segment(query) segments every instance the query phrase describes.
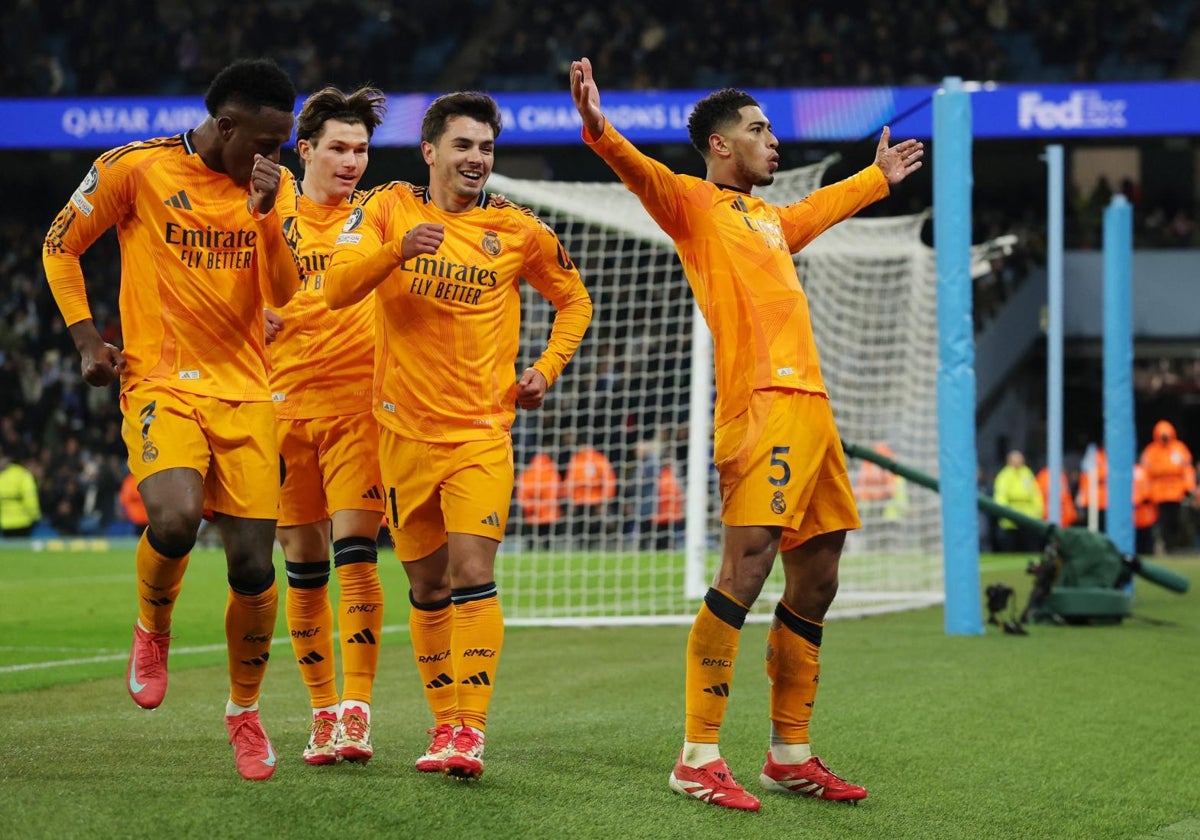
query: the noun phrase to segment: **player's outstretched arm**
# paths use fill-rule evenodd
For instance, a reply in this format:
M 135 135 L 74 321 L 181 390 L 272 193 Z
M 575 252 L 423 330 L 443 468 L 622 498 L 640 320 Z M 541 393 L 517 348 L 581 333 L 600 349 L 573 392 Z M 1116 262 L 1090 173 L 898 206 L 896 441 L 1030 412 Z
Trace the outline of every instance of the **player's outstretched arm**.
M 884 126 L 878 145 L 874 163 L 881 169 L 890 185 L 897 184 L 923 166 L 921 160 L 924 150 L 923 142 L 913 139 L 902 141 L 893 146 L 889 146 L 890 136 L 890 127 Z
M 570 85 L 573 100 L 589 136 L 593 138 L 599 137 L 604 131 L 605 119 L 600 107 L 600 98 L 598 88 L 594 80 L 591 63 L 587 56 L 572 62 L 570 70 Z

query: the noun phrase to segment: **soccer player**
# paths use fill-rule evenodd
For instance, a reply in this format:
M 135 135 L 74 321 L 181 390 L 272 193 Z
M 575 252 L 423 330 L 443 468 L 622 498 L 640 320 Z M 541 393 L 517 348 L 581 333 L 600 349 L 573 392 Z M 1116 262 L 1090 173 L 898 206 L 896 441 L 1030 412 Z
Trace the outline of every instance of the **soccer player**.
M 124 439 L 150 522 L 135 550 L 140 608 L 127 670 L 128 690 L 139 707 L 155 709 L 166 695 L 171 616 L 203 514 L 210 510 L 225 546 L 229 587 L 225 619 L 231 687 L 225 718 L 239 773 L 248 780 L 271 777 L 277 758 L 259 719 L 258 703 L 277 613 L 277 592 L 272 558 L 279 493 L 279 458 L 268 378 L 263 316 L 264 303 L 280 308 L 293 296 L 301 278 L 274 205 L 280 189 L 290 190 L 291 175 L 278 164 L 280 148 L 291 135 L 296 93 L 286 74 L 269 60 L 242 60 L 225 68 L 215 76 L 204 98 L 208 115 L 196 128 L 179 135 L 132 143 L 101 154 L 57 218 L 44 241 L 43 258 L 48 281 L 80 355 L 84 381 L 101 388 L 120 378 Z M 96 330 L 88 304 L 80 257 L 106 229 L 116 226 L 122 257 L 120 308 L 125 347 L 107 344 Z
M 713 335 L 716 375 L 714 458 L 720 480 L 724 544 L 720 567 L 690 631 L 686 655 L 685 742 L 668 784 L 675 791 L 714 805 L 754 812 L 761 802 L 736 782 L 718 749 L 718 732 L 726 711 L 741 628 L 780 552 L 783 558 L 784 590 L 768 635 L 766 665 L 770 686 L 771 743 L 760 779 L 767 789 L 833 800 L 862 800 L 868 792 L 837 777 L 810 749 L 809 727 L 817 685 L 824 618 L 836 592 L 838 565 L 847 530 L 860 525 L 837 431 L 820 371 L 807 302 L 791 256 L 823 231 L 883 197 L 922 164 L 923 144 L 910 140 L 889 147 L 889 130 L 884 128 L 872 166 L 793 205 L 778 207 L 752 195 L 753 188 L 769 185 L 778 166 L 778 142 L 759 104 L 745 92 L 726 88 L 701 99 L 689 119 L 689 136 L 706 163 L 706 179 L 676 174 L 639 152 L 604 118 L 590 60 L 573 61 L 569 74 L 572 96 L 583 122 L 583 139 L 612 168 L 674 242 L 695 297 Z
M 337 313 L 327 308 L 322 287 L 325 266 L 354 208 L 355 190 L 367 167 L 370 138 L 385 114 L 385 96 L 374 88 L 363 88 L 349 94 L 330 86 L 309 97 L 297 117 L 296 146 L 305 171 L 289 210 L 280 205 L 286 234 L 300 260 L 304 273 L 300 290 L 278 314 L 282 322 L 270 347 L 271 381 L 284 472 L 277 535 L 284 552 L 288 584 L 285 608 L 293 649 L 310 696 L 313 718 L 303 758 L 310 765 L 334 764 L 338 759 L 365 762 L 371 758 L 370 710 L 383 618 L 383 595 L 377 568 L 376 539 L 383 513 L 377 431 L 370 398 L 374 344 L 373 300 L 369 297 Z M 335 615 L 328 594 L 330 541 L 340 588 L 337 616 L 344 682 L 340 704 L 335 679 L 333 632 Z
M 536 409 L 577 348 L 591 319 L 592 303 L 574 265 L 551 229 L 524 209 L 484 192 L 502 123 L 496 102 L 484 94 L 460 91 L 437 98 L 423 115 L 421 151 L 430 171 L 428 188 L 395 182 L 373 189 L 362 200 L 363 215 L 348 221 L 325 281 L 326 300 L 334 310 L 353 304 L 375 290 L 376 359 L 373 395 L 375 414 L 380 423 L 380 456 L 390 528 L 410 584 L 410 629 L 417 666 L 434 719 L 429 747 L 416 768 L 471 780 L 482 775 L 486 722 L 505 630 L 493 571 L 497 549 L 504 533 L 514 482 L 511 430 L 516 408 Z M 522 277 L 551 302 L 557 311 L 546 349 L 534 363 L 517 375 Z

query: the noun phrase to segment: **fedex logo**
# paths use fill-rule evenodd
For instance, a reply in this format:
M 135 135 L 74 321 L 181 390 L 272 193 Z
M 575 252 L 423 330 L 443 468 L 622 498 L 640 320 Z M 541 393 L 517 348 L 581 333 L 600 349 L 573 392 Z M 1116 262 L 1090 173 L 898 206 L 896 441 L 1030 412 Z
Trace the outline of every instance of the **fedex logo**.
M 1022 92 L 1018 97 L 1018 122 L 1021 129 L 1067 129 L 1124 128 L 1126 124 L 1125 112 L 1128 102 L 1123 99 L 1105 100 L 1097 90 L 1076 90 L 1064 101 L 1047 100 L 1037 91 Z

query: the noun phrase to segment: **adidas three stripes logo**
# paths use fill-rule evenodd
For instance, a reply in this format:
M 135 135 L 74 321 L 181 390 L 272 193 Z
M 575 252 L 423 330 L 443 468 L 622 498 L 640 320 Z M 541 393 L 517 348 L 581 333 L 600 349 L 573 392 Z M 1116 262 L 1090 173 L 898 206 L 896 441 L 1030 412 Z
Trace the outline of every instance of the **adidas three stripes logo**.
M 347 643 L 352 644 L 364 644 L 373 645 L 377 643 L 376 639 L 370 629 L 367 628 L 359 632 L 357 632 L 347 638 Z
M 424 687 L 431 689 L 443 687 L 453 684 L 453 678 L 443 672 L 431 681 Z
M 192 206 L 185 190 L 182 190 L 163 201 L 164 205 L 182 209 L 193 210 Z
M 480 520 L 481 524 L 483 524 L 499 528 L 500 522 L 497 512 L 493 512 L 485 518 Z

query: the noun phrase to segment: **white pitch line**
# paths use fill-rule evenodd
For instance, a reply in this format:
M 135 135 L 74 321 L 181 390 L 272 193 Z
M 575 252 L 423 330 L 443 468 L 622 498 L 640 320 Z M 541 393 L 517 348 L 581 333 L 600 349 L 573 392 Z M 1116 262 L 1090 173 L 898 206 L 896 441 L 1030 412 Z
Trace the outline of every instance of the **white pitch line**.
M 59 667 L 65 667 L 123 661 L 127 660 L 129 655 L 127 651 L 119 653 L 97 656 L 0 666 L 0 674 L 37 670 Z M 221 651 L 227 649 L 225 644 L 208 645 L 172 648 L 169 653 L 173 656 Z M 381 633 L 407 632 L 408 628 L 405 624 L 381 627 Z M 286 644 L 290 646 L 290 637 L 274 637 L 271 646 Z M 339 634 L 335 633 L 334 638 L 339 638 Z

